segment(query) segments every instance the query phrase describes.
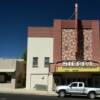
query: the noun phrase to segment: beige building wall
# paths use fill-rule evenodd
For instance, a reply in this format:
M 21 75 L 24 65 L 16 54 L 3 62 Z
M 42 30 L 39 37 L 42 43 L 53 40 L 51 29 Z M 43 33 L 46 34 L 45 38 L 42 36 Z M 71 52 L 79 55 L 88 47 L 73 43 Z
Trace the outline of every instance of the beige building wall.
M 47 87 L 48 83 L 48 76 L 49 68 L 46 68 L 44 65 L 44 57 L 50 57 L 50 61 L 52 64 L 53 60 L 53 38 L 41 38 L 43 37 L 37 38 L 29 37 L 28 39 L 28 43 L 27 52 L 28 50 L 27 55 L 27 68 L 26 83 L 26 88 L 28 89 L 33 88 L 31 89 L 35 89 L 36 85 L 43 85 Z M 32 66 L 33 62 L 33 57 L 38 57 L 38 67 L 36 68 L 32 67 L 33 65 Z
M 14 89 L 16 86 L 15 87 L 16 83 L 16 73 L 19 71 L 15 69 L 18 67 L 20 67 L 20 68 L 24 66 L 21 66 L 21 64 L 23 61 L 23 59 L 10 59 L 4 58 L 0 58 L 0 81 L 6 80 L 4 79 L 8 76 L 5 76 L 9 74 L 11 77 L 10 76 L 11 80 L 10 78 L 8 82 L 8 80 L 5 82 L 0 82 L 0 89 L 6 89 L 4 88 L 8 89 L 6 88 Z M 16 63 L 19 62 L 19 65 Z
M 0 90 L 5 89 L 14 89 L 15 87 L 15 79 L 12 78 L 11 81 L 11 83 L 0 83 Z

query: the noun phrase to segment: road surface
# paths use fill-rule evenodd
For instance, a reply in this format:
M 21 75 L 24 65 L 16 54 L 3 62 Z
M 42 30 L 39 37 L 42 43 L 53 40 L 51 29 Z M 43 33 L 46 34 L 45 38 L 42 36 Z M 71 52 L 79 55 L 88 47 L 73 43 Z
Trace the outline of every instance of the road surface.
M 80 96 L 74 96 L 72 97 L 68 96 L 70 97 L 61 98 L 54 96 L 43 96 L 33 95 L 29 95 L 15 94 L 1 93 L 0 94 L 0 100 L 91 100 L 86 97 L 80 97 L 82 96 L 78 97 Z M 96 98 L 95 100 L 100 100 L 100 98 Z

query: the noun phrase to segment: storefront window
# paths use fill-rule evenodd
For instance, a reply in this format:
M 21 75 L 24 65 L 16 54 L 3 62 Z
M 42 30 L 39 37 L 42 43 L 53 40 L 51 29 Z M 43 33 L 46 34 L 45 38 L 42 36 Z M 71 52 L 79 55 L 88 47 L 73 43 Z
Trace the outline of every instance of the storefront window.
M 5 81 L 5 77 L 2 73 L 0 76 L 0 83 L 6 82 Z
M 0 76 L 0 83 L 11 83 L 11 74 L 7 73 L 1 73 Z

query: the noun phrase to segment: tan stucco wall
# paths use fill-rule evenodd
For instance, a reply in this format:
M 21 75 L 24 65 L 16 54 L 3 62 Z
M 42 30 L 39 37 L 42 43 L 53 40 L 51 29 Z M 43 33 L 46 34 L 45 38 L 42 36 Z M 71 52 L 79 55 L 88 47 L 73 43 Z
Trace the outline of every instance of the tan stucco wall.
M 28 45 L 27 52 L 28 50 L 27 54 L 28 52 L 27 57 L 27 71 L 26 84 L 26 88 L 28 89 L 33 87 L 34 83 L 33 81 L 38 84 L 39 82 L 38 83 L 38 78 L 35 77 L 37 77 L 36 75 L 40 75 L 40 76 L 38 76 L 40 79 L 41 79 L 41 76 L 41 75 L 47 75 L 45 76 L 47 77 L 49 70 L 49 68 L 45 68 L 44 65 L 44 57 L 50 57 L 50 61 L 52 64 L 53 60 L 53 38 L 44 38 L 40 37 L 42 38 L 38 38 L 34 37 L 36 38 L 28 38 Z M 37 57 L 39 58 L 38 63 L 38 68 L 34 68 L 32 67 L 33 57 Z M 42 81 L 39 80 L 41 84 L 41 81 L 42 83 L 43 84 L 47 84 L 48 82 L 47 83 L 47 79 L 46 77 L 43 82 Z M 33 78 L 33 74 L 35 78 L 33 79 L 35 80 L 33 80 L 32 76 Z
M 0 83 L 0 90 L 5 89 L 14 89 L 15 87 L 15 79 L 12 78 L 11 81 L 11 83 Z

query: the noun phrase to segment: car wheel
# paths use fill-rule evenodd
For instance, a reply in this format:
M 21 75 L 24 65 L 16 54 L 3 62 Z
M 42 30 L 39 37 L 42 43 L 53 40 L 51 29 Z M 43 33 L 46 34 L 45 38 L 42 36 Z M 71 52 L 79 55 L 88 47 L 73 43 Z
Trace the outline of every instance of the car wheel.
M 88 95 L 88 96 L 90 99 L 94 99 L 96 96 L 95 92 L 90 92 Z
M 66 94 L 64 90 L 60 91 L 59 92 L 59 97 L 65 97 L 66 95 Z

